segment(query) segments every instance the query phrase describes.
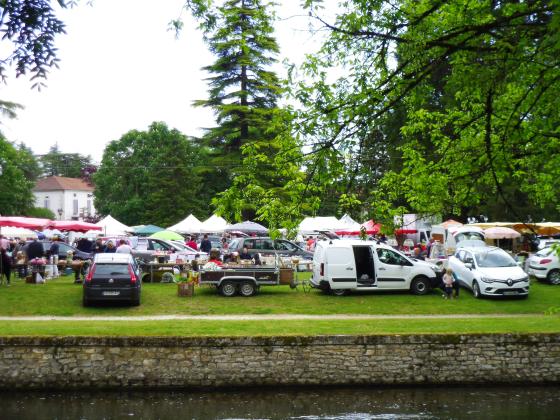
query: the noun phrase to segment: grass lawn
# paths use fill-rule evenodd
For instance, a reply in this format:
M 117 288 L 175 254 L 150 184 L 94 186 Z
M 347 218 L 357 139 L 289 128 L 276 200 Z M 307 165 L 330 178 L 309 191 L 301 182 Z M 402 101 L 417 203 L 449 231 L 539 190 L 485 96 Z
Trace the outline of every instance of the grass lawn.
M 103 305 L 86 308 L 81 306 L 82 286 L 73 283 L 72 277 L 65 277 L 40 285 L 26 284 L 18 279 L 10 287 L 0 286 L 0 316 L 23 316 L 44 315 L 69 316 L 118 316 L 182 314 L 187 315 L 268 314 L 458 314 L 506 314 L 512 317 L 473 319 L 417 319 L 333 320 L 213 321 L 209 320 L 141 321 L 9 321 L 0 324 L 0 335 L 111 335 L 194 336 L 291 335 L 414 333 L 493 333 L 516 332 L 560 332 L 560 287 L 533 282 L 529 299 L 474 299 L 469 291 L 463 289 L 459 300 L 443 300 L 439 289 L 426 296 L 416 296 L 406 293 L 363 293 L 340 297 L 326 295 L 315 289 L 308 293 L 291 289 L 287 286 L 263 287 L 257 296 L 246 298 L 241 297 L 225 298 L 217 294 L 215 288 L 197 287 L 194 298 L 179 298 L 176 284 L 143 284 L 142 304 L 138 307 L 131 307 L 125 304 Z M 520 314 L 533 314 L 525 317 L 515 317 Z
M 308 293 L 292 290 L 287 286 L 263 287 L 257 296 L 246 298 L 238 296 L 230 298 L 219 296 L 214 288 L 198 287 L 193 298 L 182 298 L 177 296 L 176 284 L 147 283 L 143 285 L 142 303 L 138 308 L 125 305 L 103 305 L 83 309 L 81 304 L 82 286 L 74 283 L 71 276 L 51 281 L 44 285 L 25 284 L 22 280 L 16 280 L 11 287 L 0 286 L 0 316 L 29 315 L 53 315 L 62 316 L 85 315 L 121 316 L 182 314 L 189 315 L 260 314 L 475 314 L 540 314 L 560 312 L 560 287 L 533 282 L 529 298 L 523 300 L 513 299 L 474 299 L 471 292 L 463 289 L 459 300 L 443 300 L 439 289 L 426 296 L 414 296 L 408 293 L 358 293 L 342 297 L 326 295 L 316 289 Z
M 556 315 L 536 315 L 528 317 L 486 318 L 480 319 L 432 319 L 346 320 L 312 321 L 307 320 L 243 321 L 182 321 L 137 321 L 117 322 L 93 321 L 89 322 L 77 321 L 17 321 L 5 322 L 0 325 L 0 336 L 235 336 L 308 335 L 371 334 L 388 334 L 463 333 L 467 334 L 484 333 L 556 333 L 560 332 L 560 317 Z

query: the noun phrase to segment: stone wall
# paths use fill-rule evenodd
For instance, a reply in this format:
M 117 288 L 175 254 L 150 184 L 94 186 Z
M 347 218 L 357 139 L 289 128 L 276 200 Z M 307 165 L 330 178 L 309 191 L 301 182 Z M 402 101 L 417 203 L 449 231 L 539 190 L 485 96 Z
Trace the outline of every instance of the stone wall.
M 113 338 L 69 337 L 43 338 L 0 337 L 0 389 L 33 388 L 67 389 L 76 388 L 187 388 L 312 385 L 462 384 L 489 383 L 560 383 L 560 334 L 508 335 L 414 335 L 228 338 L 124 337 Z

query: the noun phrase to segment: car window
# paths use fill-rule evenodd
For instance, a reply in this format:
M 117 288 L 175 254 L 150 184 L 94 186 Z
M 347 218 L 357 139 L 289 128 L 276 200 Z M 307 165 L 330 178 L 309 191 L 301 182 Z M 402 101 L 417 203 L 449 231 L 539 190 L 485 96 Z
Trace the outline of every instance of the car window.
M 391 265 L 395 265 L 408 264 L 408 262 L 406 259 L 396 252 L 391 250 L 382 248 L 379 248 L 376 250 L 379 260 L 383 263 Z
M 464 253 L 463 260 L 461 260 L 465 263 L 469 263 L 473 264 L 474 262 L 472 254 L 469 252 L 465 251 Z
M 245 239 L 244 242 L 244 246 L 248 248 L 249 249 L 255 249 L 256 244 L 254 239 Z
M 553 253 L 553 249 L 551 248 L 546 248 L 536 253 L 535 255 L 541 257 L 546 257 Z
M 286 241 L 278 240 L 279 241 L 275 241 L 274 244 L 276 250 L 287 251 L 295 251 L 297 248 L 292 244 Z
M 95 268 L 94 276 L 99 276 L 108 275 L 106 276 L 115 275 L 128 275 L 129 273 L 127 264 L 97 264 Z
M 156 241 L 150 241 L 151 245 L 151 247 L 150 248 L 156 251 L 165 251 L 169 249 L 169 246 L 163 244 Z
M 236 249 L 240 249 L 240 244 L 241 240 L 239 239 L 234 239 L 230 242 L 229 249 L 233 250 Z
M 513 267 L 517 265 L 515 261 L 511 256 L 504 251 L 500 249 L 493 249 L 486 252 L 476 254 L 476 261 L 479 267 Z
M 274 248 L 273 243 L 271 239 L 257 239 L 259 240 L 255 240 L 255 249 L 262 250 L 273 250 Z
M 455 257 L 461 261 L 465 260 L 464 259 L 465 251 L 463 250 L 458 250 L 455 255 Z
M 73 249 L 69 246 L 65 244 L 61 243 L 59 243 L 59 253 L 65 254 L 69 251 L 73 251 Z

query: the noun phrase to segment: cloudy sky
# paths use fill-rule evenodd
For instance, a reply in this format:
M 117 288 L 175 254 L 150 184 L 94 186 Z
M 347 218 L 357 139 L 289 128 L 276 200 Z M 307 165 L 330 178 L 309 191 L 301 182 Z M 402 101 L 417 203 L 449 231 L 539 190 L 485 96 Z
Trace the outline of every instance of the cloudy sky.
M 46 153 L 51 145 L 57 143 L 63 152 L 89 154 L 99 162 L 105 145 L 131 129 L 145 130 L 152 121 L 162 121 L 188 135 L 200 135 L 202 127 L 213 126 L 213 117 L 210 111 L 192 107 L 193 100 L 206 98 L 207 87 L 201 67 L 211 63 L 213 59 L 190 17 L 182 10 L 183 0 L 95 0 L 92 7 L 83 5 L 59 12 L 67 27 L 67 34 L 57 38 L 58 55 L 61 60 L 60 69 L 53 69 L 47 81 L 47 88 L 39 92 L 32 90 L 29 79 L 10 77 L 7 84 L 0 87 L 0 98 L 25 105 L 17 120 L 3 121 L 2 131 L 10 141 L 23 142 L 39 154 Z M 314 51 L 320 42 L 320 35 L 313 35 L 308 32 L 310 21 L 298 6 L 299 0 L 280 0 L 276 36 L 281 48 L 280 62 L 285 58 L 297 63 L 303 59 L 304 54 Z M 186 26 L 178 40 L 173 32 L 167 30 L 169 21 L 182 14 Z

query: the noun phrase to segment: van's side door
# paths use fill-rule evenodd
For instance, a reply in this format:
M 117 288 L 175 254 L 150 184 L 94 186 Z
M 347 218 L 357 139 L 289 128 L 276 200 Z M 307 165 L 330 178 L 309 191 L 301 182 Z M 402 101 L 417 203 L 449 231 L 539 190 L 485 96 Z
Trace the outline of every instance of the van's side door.
M 377 258 L 376 271 L 378 288 L 399 289 L 408 289 L 410 285 L 409 283 L 411 271 L 413 264 L 396 251 L 384 248 L 376 248 Z
M 357 282 L 353 251 L 351 247 L 329 247 L 326 249 L 325 262 L 325 273 L 326 277 L 329 281 L 331 289 L 352 289 L 357 287 Z

